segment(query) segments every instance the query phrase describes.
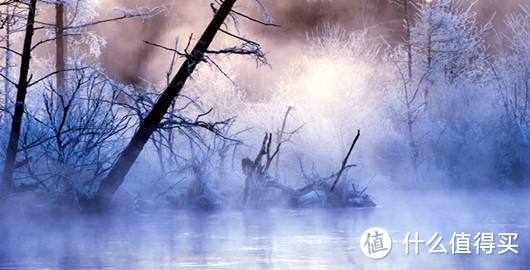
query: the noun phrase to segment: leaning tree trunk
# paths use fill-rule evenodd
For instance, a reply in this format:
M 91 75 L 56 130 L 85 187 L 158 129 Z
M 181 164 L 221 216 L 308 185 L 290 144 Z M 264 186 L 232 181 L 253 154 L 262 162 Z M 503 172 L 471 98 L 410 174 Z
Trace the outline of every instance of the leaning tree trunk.
M 10 131 L 8 144 L 6 150 L 6 154 L 3 173 L 2 184 L 2 193 L 9 193 L 13 187 L 13 174 L 15 165 L 22 122 L 25 104 L 25 99 L 28 86 L 28 76 L 30 67 L 32 40 L 34 32 L 34 24 L 37 0 L 31 0 L 28 14 L 23 47 L 17 91 L 15 110 Z
M 190 54 L 182 65 L 169 85 L 163 92 L 152 109 L 147 116 L 141 123 L 138 129 L 126 147 L 122 152 L 108 174 L 102 181 L 92 201 L 88 201 L 92 204 L 87 207 L 93 207 L 100 208 L 108 204 L 116 191 L 123 182 L 126 175 L 135 161 L 152 134 L 156 130 L 171 104 L 174 99 L 179 95 L 185 83 L 196 67 L 203 59 L 204 55 L 219 29 L 223 24 L 225 19 L 229 14 L 236 0 L 225 0 L 206 29 Z
M 56 88 L 61 94 L 64 89 L 65 85 L 65 72 L 67 53 L 66 51 L 67 49 L 65 33 L 64 18 L 66 13 L 66 9 L 65 4 L 61 2 L 56 5 L 56 47 L 56 69 L 57 73 L 56 84 Z

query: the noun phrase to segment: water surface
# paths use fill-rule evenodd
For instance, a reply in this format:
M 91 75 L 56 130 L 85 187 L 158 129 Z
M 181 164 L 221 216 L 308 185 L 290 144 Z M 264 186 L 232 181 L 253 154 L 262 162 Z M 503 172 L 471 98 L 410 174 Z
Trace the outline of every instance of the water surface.
M 442 194 L 429 192 L 392 192 L 373 196 L 380 206 L 373 209 L 255 209 L 202 212 L 179 210 L 166 210 L 144 213 L 131 212 L 94 215 L 49 214 L 45 211 L 40 212 L 12 209 L 1 214 L 0 229 L 0 269 L 445 269 L 530 269 L 530 216 L 528 191 L 480 192 L 454 192 Z M 453 232 L 518 232 L 519 254 L 489 255 L 470 255 L 428 254 L 426 246 L 420 246 L 420 255 L 405 255 L 402 242 L 406 232 L 419 232 L 421 237 L 428 239 L 435 231 L 444 237 L 443 244 L 450 250 L 449 242 Z M 385 228 L 393 237 L 393 250 L 387 257 L 377 261 L 365 257 L 360 250 L 359 243 L 362 232 L 373 225 Z

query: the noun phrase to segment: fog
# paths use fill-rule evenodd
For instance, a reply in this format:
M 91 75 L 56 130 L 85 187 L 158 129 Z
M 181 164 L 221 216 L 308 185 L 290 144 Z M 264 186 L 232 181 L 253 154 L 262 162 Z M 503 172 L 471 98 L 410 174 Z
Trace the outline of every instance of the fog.
M 433 0 L 412 2 L 407 29 L 403 1 L 297 0 L 240 0 L 229 15 L 190 77 L 170 85 L 180 66 L 193 63 L 190 52 L 212 18 L 212 9 L 221 5 L 221 1 L 179 1 L 65 0 L 66 14 L 65 72 L 56 70 L 57 54 L 55 5 L 39 1 L 26 100 L 19 100 L 20 85 L 12 85 L 23 71 L 21 56 L 27 10 L 6 2 L 0 17 L 16 32 L 2 28 L 2 81 L 0 113 L 0 149 L 11 149 L 15 106 L 24 104 L 11 181 L 4 175 L 0 192 L 0 269 L 457 269 L 527 269 L 530 264 L 530 196 L 530 45 L 530 8 L 524 0 L 496 1 Z M 363 252 L 361 235 L 370 227 L 382 227 L 392 236 L 391 251 L 384 259 L 372 260 Z M 114 191 L 101 191 L 122 157 L 133 161 Z M 452 254 L 450 239 L 459 233 L 470 233 L 470 254 Z M 163 113 L 139 151 L 125 152 L 137 144 L 156 106 Z M 475 246 L 477 233 L 495 233 L 496 250 L 489 256 Z M 417 233 L 425 240 L 418 255 L 405 253 L 404 235 Z M 155 105 L 169 89 L 182 83 L 183 88 L 165 112 Z M 427 241 L 438 232 L 448 254 L 429 254 Z M 517 252 L 500 253 L 504 233 L 516 234 Z M 8 164 L 5 152 L 1 153 L 0 162 Z M 10 18 L 8 8 L 21 12 Z M 58 73 L 66 74 L 61 88 Z
M 327 25 L 334 25 L 350 31 L 367 29 L 370 33 L 374 43 L 379 45 L 388 42 L 394 44 L 403 39 L 401 11 L 387 0 L 302 0 L 282 1 L 266 0 L 262 3 L 269 11 L 276 23 L 282 26 L 281 29 L 269 28 L 247 23 L 241 25 L 245 34 L 262 44 L 268 54 L 268 59 L 271 64 L 271 69 L 254 69 L 252 64 L 245 60 L 233 59 L 238 62 L 236 70 L 244 75 L 238 77 L 238 83 L 253 96 L 260 98 L 269 97 L 270 89 L 263 88 L 263 83 L 285 73 L 292 59 L 289 55 L 297 52 L 304 45 L 307 35 Z M 164 44 L 171 47 L 174 43 L 176 37 L 180 38 L 182 44 L 191 33 L 199 34 L 210 18 L 209 1 L 202 0 L 198 1 L 186 0 L 168 2 L 163 0 L 135 1 L 106 0 L 100 2 L 100 14 L 112 14 L 112 6 L 133 8 L 138 6 L 149 7 L 161 5 L 168 7 L 168 16 L 154 19 L 147 22 L 133 20 L 125 23 L 106 25 L 100 29 L 108 42 L 102 58 L 102 64 L 119 80 L 138 83 L 137 76 L 158 81 L 162 78 L 156 67 L 167 64 L 165 60 L 167 56 L 164 52 L 145 45 L 142 41 L 147 40 Z M 475 7 L 482 23 L 492 18 L 498 31 L 503 30 L 503 22 L 506 15 L 518 9 L 525 0 L 515 0 L 505 1 L 502 6 L 492 0 L 476 1 Z M 259 12 L 252 1 L 246 0 L 238 4 L 239 9 L 259 17 Z M 136 66 L 142 70 L 130 69 Z M 116 56 L 121 61 L 113 61 Z M 217 39 L 225 39 L 221 36 Z
M 525 206 L 529 203 L 528 196 L 523 192 L 475 191 L 430 192 L 419 194 L 415 192 L 398 190 L 390 192 L 374 192 L 379 206 L 373 209 L 267 209 L 227 210 L 218 212 L 172 211 L 160 211 L 144 213 L 116 212 L 106 215 L 76 215 L 39 210 L 25 211 L 20 209 L 4 216 L 0 222 L 2 245 L 0 249 L 0 265 L 5 269 L 195 269 L 343 269 L 415 269 L 419 267 L 434 269 L 525 269 L 530 261 L 528 250 L 530 243 L 525 239 L 530 231 L 528 224 L 530 213 Z M 467 232 L 473 234 L 479 232 L 516 232 L 520 233 L 519 254 L 488 255 L 482 254 L 452 255 L 449 242 L 454 232 Z M 392 252 L 384 259 L 377 261 L 367 258 L 360 252 L 359 239 L 365 228 L 379 226 L 384 228 L 393 236 Z M 420 245 L 420 255 L 414 255 L 413 251 L 407 256 L 402 242 L 407 232 L 416 232 L 427 241 L 436 231 L 441 235 L 449 254 L 429 254 L 427 245 Z

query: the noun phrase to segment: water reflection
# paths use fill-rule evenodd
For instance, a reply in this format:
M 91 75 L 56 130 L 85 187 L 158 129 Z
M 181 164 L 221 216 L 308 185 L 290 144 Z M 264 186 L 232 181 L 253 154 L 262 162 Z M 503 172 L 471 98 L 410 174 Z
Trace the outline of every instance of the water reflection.
M 302 210 L 282 209 L 252 209 L 215 212 L 167 211 L 153 213 L 114 214 L 105 216 L 89 215 L 54 214 L 35 212 L 2 213 L 0 223 L 0 269 L 286 269 L 474 269 L 525 269 L 530 265 L 529 252 L 530 222 L 529 200 L 523 191 L 517 195 L 482 196 L 466 194 L 443 195 L 438 196 L 403 193 L 379 198 L 380 207 L 374 209 L 306 209 Z M 519 232 L 520 254 L 494 255 L 466 255 L 426 254 L 426 247 L 420 256 L 405 256 L 401 242 L 406 232 L 417 232 L 428 238 L 433 232 L 440 232 L 447 244 L 453 232 Z M 384 260 L 374 261 L 363 256 L 359 248 L 359 237 L 365 229 L 373 226 L 385 227 L 394 238 L 393 252 Z

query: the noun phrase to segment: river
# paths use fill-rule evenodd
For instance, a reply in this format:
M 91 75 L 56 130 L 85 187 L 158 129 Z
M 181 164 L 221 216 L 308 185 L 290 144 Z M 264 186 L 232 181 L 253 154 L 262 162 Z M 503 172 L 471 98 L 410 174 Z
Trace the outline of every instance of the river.
M 373 195 L 378 207 L 370 209 L 252 209 L 203 212 L 180 210 L 161 210 L 144 213 L 121 211 L 104 214 L 51 214 L 46 210 L 38 211 L 13 208 L 0 214 L 0 269 L 445 269 L 530 269 L 530 194 L 528 190 L 472 192 L 468 191 L 438 192 L 389 191 Z M 510 252 L 500 255 L 495 250 L 494 254 L 452 254 L 450 240 L 453 234 L 463 232 L 474 234 L 478 232 L 505 233 L 517 233 L 518 253 Z M 360 237 L 364 230 L 374 226 L 383 227 L 392 237 L 392 249 L 389 255 L 379 260 L 373 260 L 362 254 L 360 247 Z M 444 239 L 440 242 L 447 248 L 448 253 L 430 254 L 426 245 L 420 245 L 419 255 L 415 255 L 413 248 L 407 256 L 403 242 L 407 232 L 413 234 L 418 231 L 420 237 L 427 240 L 436 232 Z

